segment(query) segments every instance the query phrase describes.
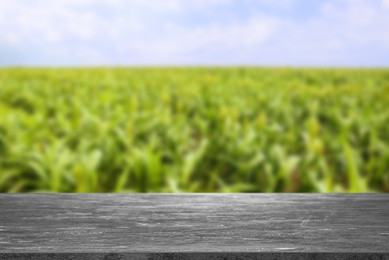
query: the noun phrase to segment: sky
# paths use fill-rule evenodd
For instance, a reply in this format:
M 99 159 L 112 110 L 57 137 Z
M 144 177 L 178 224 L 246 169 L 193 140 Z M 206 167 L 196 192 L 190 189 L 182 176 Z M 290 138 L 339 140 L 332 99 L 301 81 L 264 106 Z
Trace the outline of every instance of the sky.
M 0 0 L 0 66 L 128 66 L 191 65 L 232 66 L 236 65 L 259 66 L 322 66 L 389 67 L 389 0 Z

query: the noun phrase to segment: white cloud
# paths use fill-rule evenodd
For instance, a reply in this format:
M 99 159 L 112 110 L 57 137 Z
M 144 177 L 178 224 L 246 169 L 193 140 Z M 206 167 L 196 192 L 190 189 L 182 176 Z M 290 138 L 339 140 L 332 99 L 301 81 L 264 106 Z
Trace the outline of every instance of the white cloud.
M 102 31 L 112 35 L 118 34 L 116 29 L 126 27 L 130 30 L 138 30 L 141 26 L 139 22 L 130 18 L 120 17 L 109 19 L 95 12 L 86 10 L 74 10 L 74 7 L 68 7 L 73 2 L 78 4 L 91 2 L 88 0 L 79 1 L 67 1 L 62 6 L 61 1 L 46 5 L 40 4 L 31 6 L 15 2 L 10 2 L 7 4 L 2 3 L 3 14 L 0 25 L 0 40 L 4 43 L 14 44 L 19 43 L 34 44 L 48 44 L 57 43 L 67 39 L 80 40 L 90 40 L 101 35 Z
M 336 4 L 327 5 L 324 13 L 324 17 L 328 22 L 329 25 L 336 29 L 337 34 L 333 34 L 333 38 L 341 39 L 348 45 L 366 45 L 383 44 L 389 46 L 389 34 L 387 33 L 389 26 L 389 14 L 386 10 L 382 9 L 378 1 L 364 0 L 342 0 L 345 4 L 344 9 L 336 10 Z M 331 32 L 330 28 L 327 29 Z
M 8 0 L 0 1 L 0 46 L 27 50 L 29 45 L 37 46 L 43 54 L 46 50 L 85 61 L 95 61 L 113 63 L 125 61 L 123 57 L 137 57 L 136 61 L 158 59 L 162 61 L 169 59 L 176 61 L 187 60 L 194 56 L 200 61 L 202 55 L 217 53 L 221 56 L 236 57 L 245 57 L 248 63 L 255 62 L 259 63 L 263 61 L 287 64 L 296 61 L 308 63 L 313 61 L 318 63 L 342 59 L 346 61 L 353 49 L 369 51 L 377 46 L 389 50 L 389 35 L 386 30 L 389 26 L 389 0 L 331 0 L 322 2 L 312 15 L 302 21 L 295 17 L 261 13 L 250 12 L 250 16 L 236 12 L 236 18 L 223 20 L 213 19 L 206 21 L 187 22 L 182 17 L 192 14 L 201 14 L 211 9 L 216 16 L 223 9 L 230 8 L 230 14 L 236 11 L 231 9 L 238 0 L 159 0 L 58 0 L 54 1 L 42 0 Z M 302 0 L 241 0 L 244 4 L 255 6 L 260 2 L 291 13 L 295 4 Z
M 203 8 L 215 5 L 225 5 L 230 4 L 232 0 L 199 0 L 195 1 L 173 0 L 156 1 L 152 0 L 131 0 L 131 8 L 137 10 L 147 7 L 147 12 L 134 14 L 127 16 L 123 10 L 114 18 L 108 18 L 98 13 L 76 9 L 75 5 L 87 5 L 93 2 L 112 5 L 117 5 L 124 9 L 127 2 L 116 0 L 100 0 L 96 1 L 88 0 L 78 1 L 74 0 L 50 2 L 41 0 L 36 0 L 34 5 L 21 4 L 20 2 L 10 2 L 1 6 L 4 11 L 10 15 L 5 17 L 8 23 L 1 25 L 0 29 L 3 33 L 3 41 L 13 44 L 17 42 L 38 43 L 55 43 L 71 38 L 75 40 L 86 40 L 95 39 L 104 36 L 104 40 L 126 41 L 131 39 L 130 46 L 137 46 L 138 50 L 154 52 L 158 50 L 171 53 L 177 50 L 191 50 L 211 44 L 234 47 L 255 45 L 265 40 L 275 28 L 277 20 L 267 17 L 261 17 L 253 18 L 247 21 L 234 24 L 222 24 L 218 23 L 202 26 L 196 26 L 190 29 L 183 25 L 172 22 L 157 23 L 159 32 L 154 32 L 149 24 L 149 20 L 158 19 L 158 14 L 152 13 L 153 17 L 143 15 L 151 10 L 163 13 L 167 10 L 174 11 L 197 8 Z M 142 34 L 139 38 L 135 33 Z
M 167 25 L 165 37 L 162 39 L 151 42 L 139 42 L 136 48 L 141 51 L 146 52 L 156 52 L 168 54 L 170 55 L 174 53 L 184 53 L 188 51 L 193 51 L 197 49 L 203 49 L 211 46 L 232 51 L 241 48 L 249 48 L 262 43 L 269 39 L 278 26 L 278 20 L 263 16 L 254 18 L 246 22 L 238 24 L 211 24 L 204 26 L 194 28 L 189 30 L 184 26 L 173 24 Z
M 386 49 L 389 54 L 389 34 L 386 32 L 389 27 L 389 17 L 387 10 L 380 8 L 382 7 L 378 1 L 364 0 L 339 0 L 335 1 L 328 1 L 323 3 L 317 14 L 308 20 L 301 22 L 284 19 L 284 22 L 275 41 L 272 49 L 278 49 L 284 56 L 286 63 L 293 63 L 297 64 L 330 65 L 348 65 L 352 64 L 357 65 L 356 62 L 364 63 L 362 59 L 374 59 L 379 60 L 381 56 L 377 56 L 377 51 Z

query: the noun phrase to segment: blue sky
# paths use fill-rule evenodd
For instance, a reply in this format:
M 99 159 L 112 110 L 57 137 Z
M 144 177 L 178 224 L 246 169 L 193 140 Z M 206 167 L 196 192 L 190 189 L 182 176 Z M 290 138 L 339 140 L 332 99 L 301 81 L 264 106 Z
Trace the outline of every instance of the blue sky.
M 184 65 L 250 65 L 273 66 L 326 66 L 389 67 L 389 0 L 212 0 L 40 0 L 0 0 L 0 66 L 91 66 Z

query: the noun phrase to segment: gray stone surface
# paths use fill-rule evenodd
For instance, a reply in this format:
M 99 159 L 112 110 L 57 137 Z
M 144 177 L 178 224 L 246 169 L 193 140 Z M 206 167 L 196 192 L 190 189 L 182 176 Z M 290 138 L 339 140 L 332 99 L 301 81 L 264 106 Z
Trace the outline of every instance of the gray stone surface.
M 0 254 L 0 260 L 22 260 L 26 259 L 33 260 L 113 260 L 205 260 L 285 260 L 364 260 L 385 260 L 389 259 L 389 254 L 381 253 L 293 253 L 289 252 L 283 253 L 278 252 L 274 253 L 221 253 L 213 253 L 207 252 L 209 253 L 121 253 L 117 254 L 113 253 L 50 253 L 30 253 L 18 254 L 14 253 L 6 254 Z
M 389 259 L 389 195 L 385 194 L 0 194 L 0 259 L 174 259 Z

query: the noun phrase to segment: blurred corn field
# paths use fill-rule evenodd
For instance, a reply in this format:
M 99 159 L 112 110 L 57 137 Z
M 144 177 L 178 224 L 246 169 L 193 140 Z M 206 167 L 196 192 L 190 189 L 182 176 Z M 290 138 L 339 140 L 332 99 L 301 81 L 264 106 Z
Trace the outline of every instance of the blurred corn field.
M 389 192 L 389 70 L 312 69 L 222 68 L 159 68 L 29 69 L 0 69 L 0 192 Z

